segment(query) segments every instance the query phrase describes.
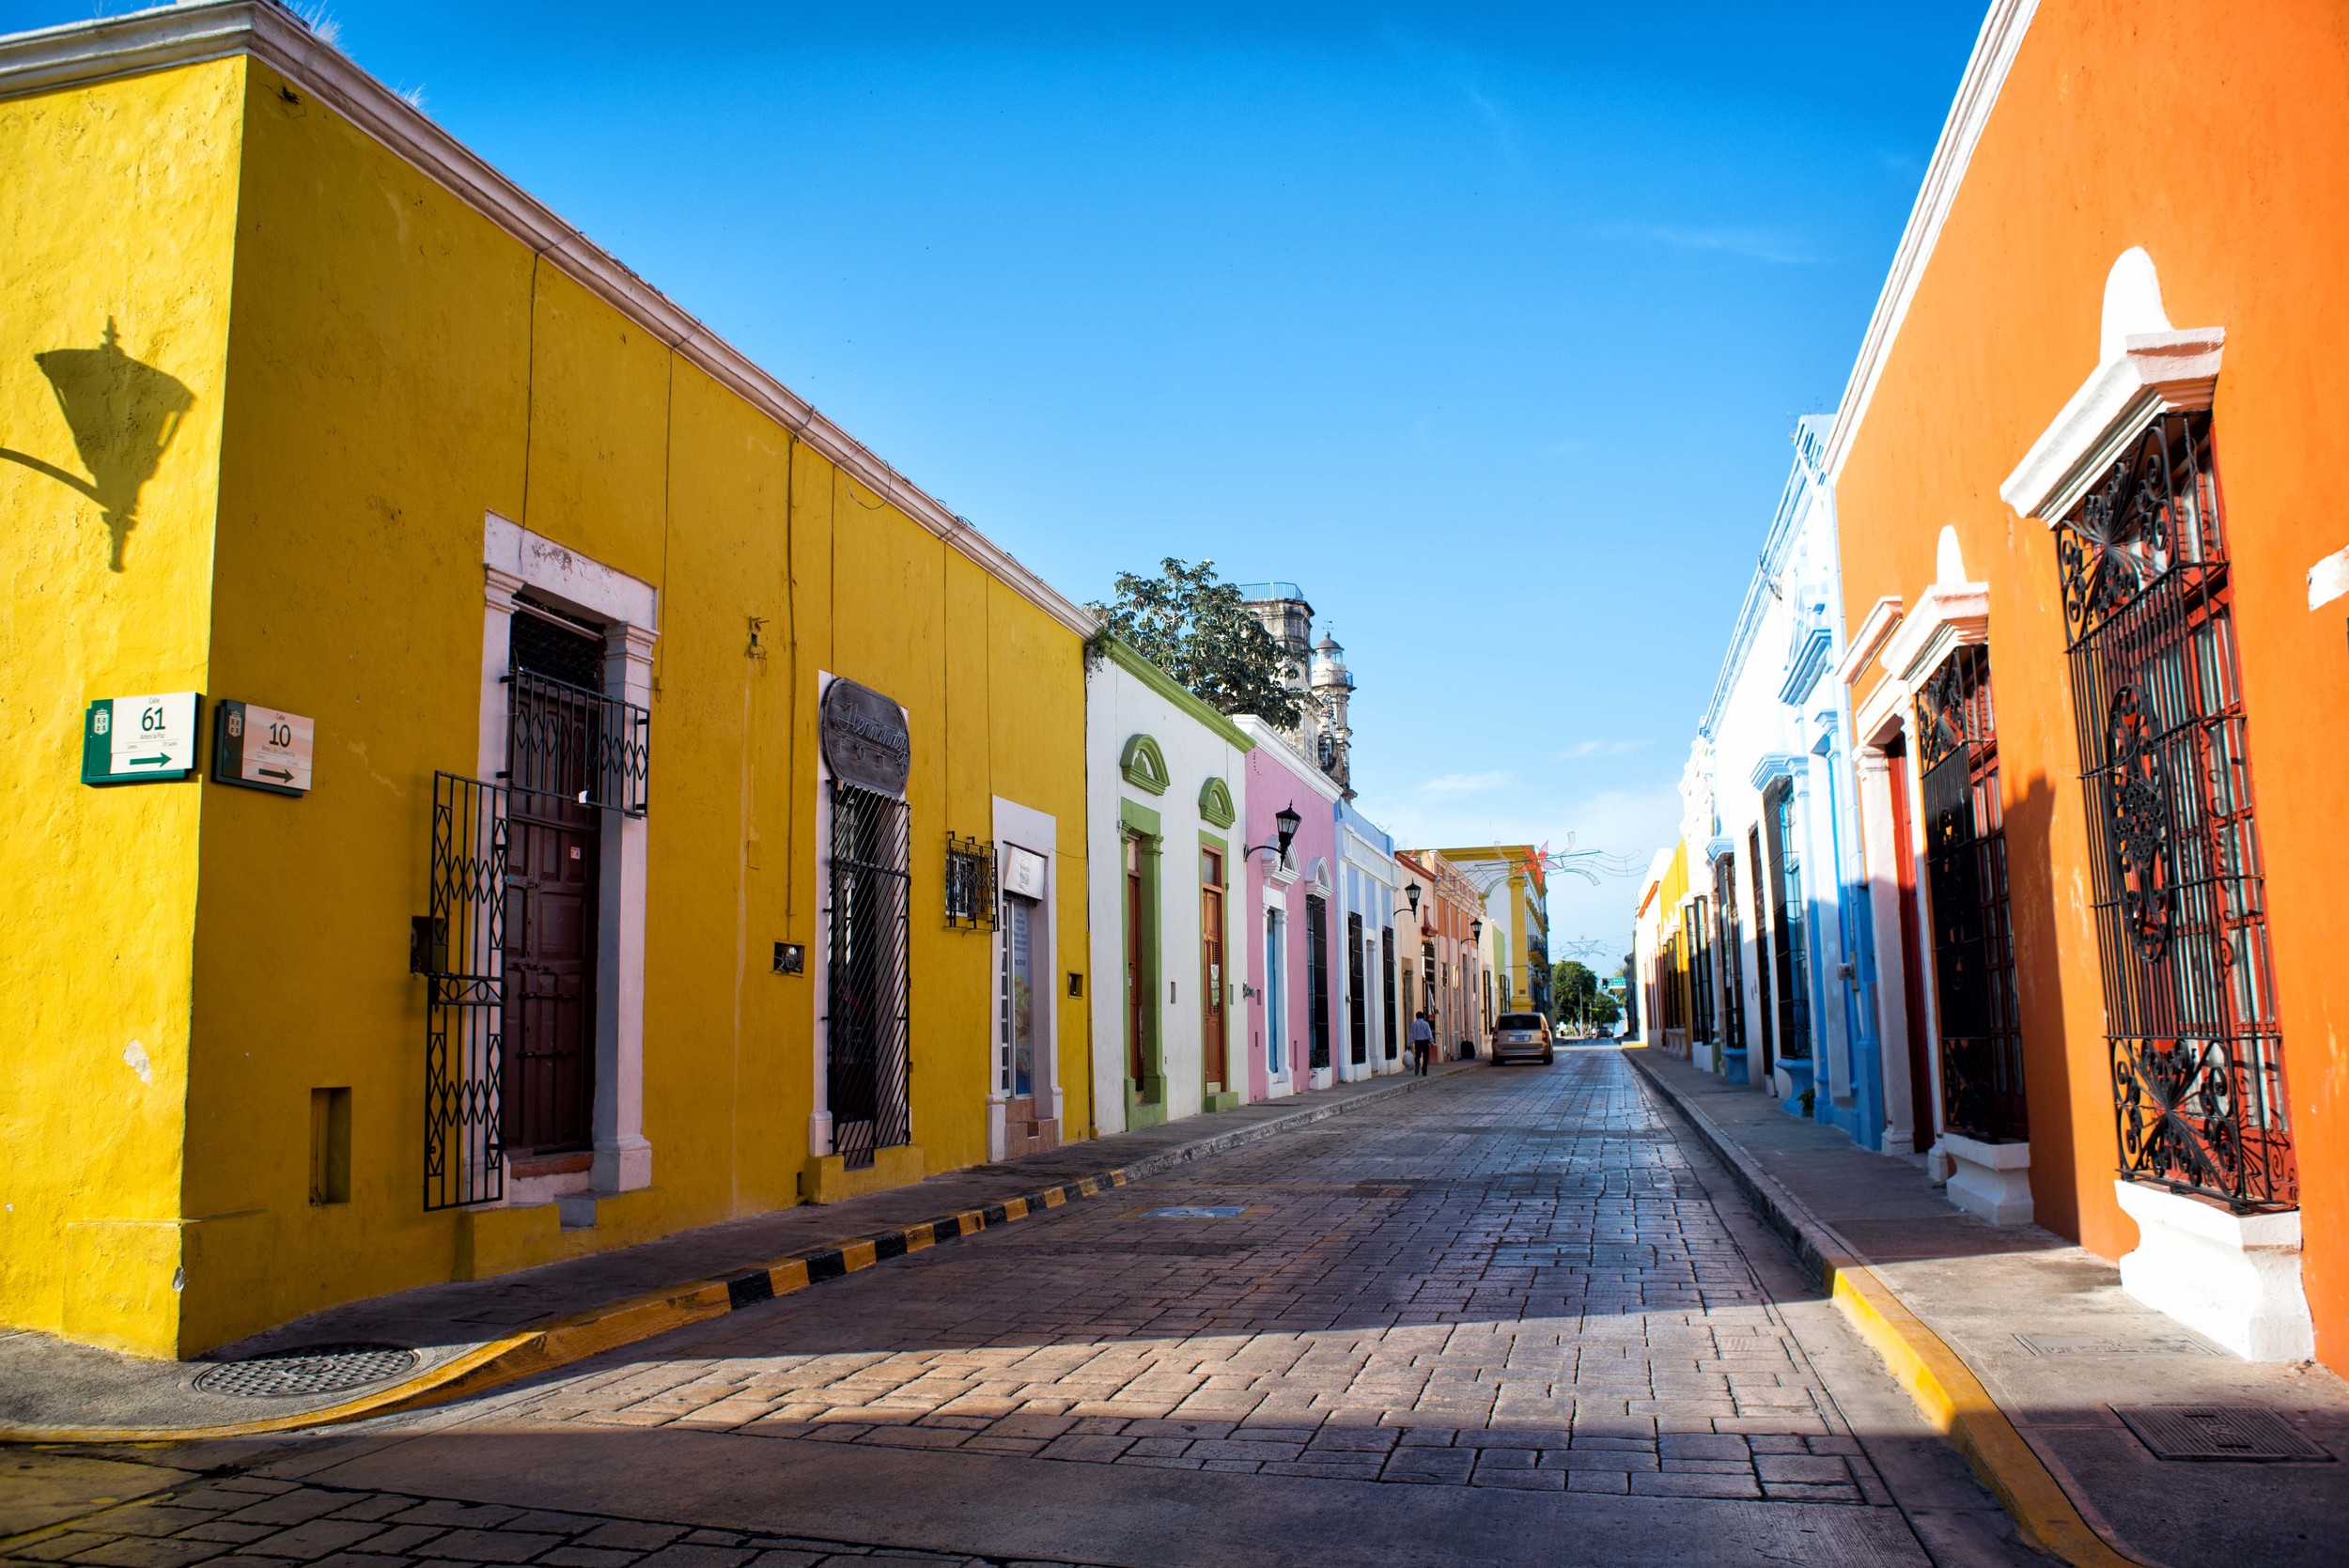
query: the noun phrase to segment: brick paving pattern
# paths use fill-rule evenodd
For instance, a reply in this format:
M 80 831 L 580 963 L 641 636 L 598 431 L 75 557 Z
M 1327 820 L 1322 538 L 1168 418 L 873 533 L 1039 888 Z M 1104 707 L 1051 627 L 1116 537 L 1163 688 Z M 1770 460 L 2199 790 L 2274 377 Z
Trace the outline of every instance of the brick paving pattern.
M 101 1568 L 188 1568 L 209 1561 L 224 1568 L 284 1568 L 294 1561 L 324 1568 L 467 1568 L 526 1563 L 564 1568 L 1089 1568 L 1058 1560 L 967 1556 L 787 1536 L 769 1536 L 614 1518 L 297 1484 L 246 1475 L 201 1483 L 0 1543 L 0 1563 L 87 1564 Z
M 1648 1090 L 1614 1050 L 1572 1050 L 1552 1070 L 1491 1068 L 1033 1220 L 1017 1231 L 977 1236 L 589 1362 L 503 1405 L 503 1419 L 617 1427 L 664 1426 L 1116 1465 L 1446 1485 L 1890 1506 L 1890 1498 L 1738 1249 L 1700 1178 L 1701 1147 L 1680 1140 Z M 1234 1219 L 1145 1219 L 1144 1210 L 1171 1204 L 1244 1205 Z

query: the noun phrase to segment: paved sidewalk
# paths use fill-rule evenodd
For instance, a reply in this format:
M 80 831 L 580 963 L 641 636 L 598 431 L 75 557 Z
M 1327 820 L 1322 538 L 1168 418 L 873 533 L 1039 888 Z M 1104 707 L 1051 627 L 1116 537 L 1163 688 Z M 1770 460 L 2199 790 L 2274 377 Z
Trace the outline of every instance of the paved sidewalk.
M 1130 1179 L 1165 1171 L 1486 1064 L 1471 1061 L 1439 1065 L 1426 1077 L 1387 1076 L 1071 1144 L 1050 1152 L 934 1176 L 916 1184 L 823 1206 L 801 1205 L 675 1234 L 660 1240 L 483 1280 L 435 1284 L 318 1312 L 215 1352 L 201 1362 L 149 1361 L 30 1333 L 0 1334 L 0 1431 L 182 1430 L 320 1412 L 383 1389 L 401 1388 L 521 1331 L 708 1281 L 722 1280 L 845 1241 L 894 1233 L 1118 1170 Z M 209 1392 L 194 1385 L 208 1364 L 319 1345 L 388 1344 L 414 1349 L 419 1358 L 404 1380 L 319 1394 L 254 1398 Z
M 1904 1303 L 1966 1361 L 2099 1534 L 2139 1562 L 2186 1568 L 2341 1561 L 2349 1523 L 2349 1385 L 2317 1365 L 2247 1363 L 2124 1294 L 2114 1266 L 2040 1227 L 1996 1228 L 1950 1205 L 1916 1162 L 1868 1153 L 1836 1130 L 1786 1116 L 1772 1097 L 1718 1079 L 1657 1050 L 1626 1052 L 1648 1077 L 1797 1202 L 1774 1213 L 1770 1193 L 1756 1193 L 1756 1206 L 1801 1250 L 1846 1253 L 1868 1263 Z M 2114 1412 L 2143 1405 L 2248 1406 L 2278 1413 L 2332 1454 L 2331 1463 L 2162 1462 Z

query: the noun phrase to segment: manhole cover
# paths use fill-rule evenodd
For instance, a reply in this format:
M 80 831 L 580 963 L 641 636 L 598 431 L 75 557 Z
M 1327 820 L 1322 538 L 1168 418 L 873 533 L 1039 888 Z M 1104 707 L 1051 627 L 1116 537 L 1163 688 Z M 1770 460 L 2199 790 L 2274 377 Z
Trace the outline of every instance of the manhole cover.
M 2326 1461 L 2332 1457 L 2279 1413 L 2260 1407 L 2212 1405 L 2116 1405 L 2111 1408 L 2156 1456 L 2165 1460 L 2272 1461 Z
M 270 1354 L 208 1368 L 194 1378 L 194 1388 L 209 1393 L 237 1397 L 260 1398 L 311 1395 L 336 1392 L 374 1383 L 412 1371 L 420 1360 L 416 1351 L 384 1344 L 342 1344 L 307 1347 L 300 1350 Z
M 1246 1210 L 1240 1206 L 1170 1205 L 1144 1211 L 1142 1218 L 1190 1219 L 1220 1219 L 1240 1217 Z
M 2017 1334 L 2014 1337 L 2031 1354 L 2044 1357 L 2171 1355 L 2207 1357 L 2213 1353 L 2190 1340 L 2176 1337 L 2127 1342 L 2122 1342 L 2092 1334 L 2046 1333 Z

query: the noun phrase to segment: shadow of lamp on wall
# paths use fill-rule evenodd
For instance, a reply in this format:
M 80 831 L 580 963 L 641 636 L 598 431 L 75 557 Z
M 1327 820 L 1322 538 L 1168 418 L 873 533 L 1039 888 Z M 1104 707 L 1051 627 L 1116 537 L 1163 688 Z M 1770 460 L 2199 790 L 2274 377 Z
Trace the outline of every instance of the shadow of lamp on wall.
M 120 349 L 112 317 L 96 349 L 56 349 L 33 355 L 51 384 L 90 478 L 86 479 L 42 459 L 0 445 L 0 458 L 15 461 L 67 485 L 98 505 L 111 535 L 110 570 L 122 572 L 127 536 L 138 520 L 136 508 L 142 489 L 153 477 L 195 396 L 190 389 L 167 373 L 131 358 Z

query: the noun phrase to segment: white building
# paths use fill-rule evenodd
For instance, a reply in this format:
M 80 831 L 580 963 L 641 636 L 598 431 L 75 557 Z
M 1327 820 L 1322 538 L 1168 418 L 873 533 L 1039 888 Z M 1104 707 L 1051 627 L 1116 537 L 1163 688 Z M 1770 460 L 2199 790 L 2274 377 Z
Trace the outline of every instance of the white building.
M 1819 461 L 1830 419 L 1814 415 L 1797 422 L 1795 458 L 1682 780 L 1689 886 L 1677 909 L 1657 912 L 1668 925 L 1675 913 L 1707 960 L 1698 970 L 1706 992 L 1689 1011 L 1691 1060 L 1783 1099 L 1791 1111 L 1837 1126 L 1866 1147 L 1906 1146 L 1906 1065 L 1883 1061 L 1875 1022 L 1873 943 L 1846 762 L 1851 726 L 1843 684 L 1828 677 L 1845 648 L 1833 497 Z M 1887 1065 L 1895 1066 L 1896 1093 L 1887 1094 Z M 1900 1109 L 1888 1127 L 1889 1099 Z
M 1106 1134 L 1237 1105 L 1247 1098 L 1249 1054 L 1241 980 L 1257 924 L 1245 908 L 1246 757 L 1256 742 L 1122 642 L 1112 639 L 1086 675 L 1094 1083 L 1097 1128 Z

